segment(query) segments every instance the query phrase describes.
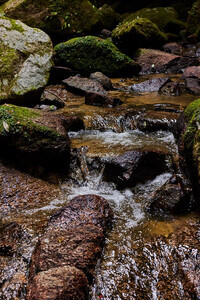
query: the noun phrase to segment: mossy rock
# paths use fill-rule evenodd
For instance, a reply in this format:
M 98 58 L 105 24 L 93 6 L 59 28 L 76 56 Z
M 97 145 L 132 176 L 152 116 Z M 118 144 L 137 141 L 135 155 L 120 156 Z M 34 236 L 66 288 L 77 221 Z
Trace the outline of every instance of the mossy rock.
M 103 6 L 99 8 L 99 13 L 100 13 L 104 28 L 110 30 L 114 29 L 117 24 L 119 24 L 119 23 L 122 19 L 121 15 L 115 12 L 113 8 L 107 4 L 104 4 Z
M 6 104 L 7 105 L 0 105 L 0 140 L 1 146 L 0 153 L 10 157 L 9 159 L 19 160 L 22 165 L 27 163 L 31 165 L 33 164 L 42 165 L 63 170 L 68 164 L 70 148 L 68 135 L 58 131 L 58 130 L 42 124 L 49 124 L 45 122 L 45 118 L 51 118 L 51 115 L 44 115 L 40 112 L 35 110 Z
M 188 34 L 192 34 L 197 33 L 195 34 L 199 35 L 200 29 L 200 0 L 199 0 L 195 2 L 192 7 L 188 14 L 187 26 L 187 30 Z
M 178 14 L 174 8 L 170 7 L 158 7 L 154 8 L 145 8 L 135 12 L 131 14 L 126 18 L 123 21 L 123 23 L 129 22 L 134 20 L 138 18 L 145 18 L 151 21 L 156 24 L 159 28 L 161 30 L 163 30 L 167 23 L 170 21 L 178 18 Z
M 194 182 L 194 186 L 196 187 L 196 193 L 198 198 L 200 195 L 200 99 L 197 99 L 189 104 L 189 105 L 184 112 L 186 129 L 183 135 L 183 138 L 185 149 L 189 163 L 190 170 L 192 174 Z
M 0 101 L 8 101 L 12 99 L 25 97 L 25 95 L 38 92 L 41 89 L 46 85 L 49 77 L 49 73 L 52 65 L 53 46 L 49 36 L 40 30 L 31 28 L 19 21 L 0 16 L 0 94 Z
M 39 28 L 43 30 L 49 34 L 54 40 L 59 40 L 63 38 L 71 37 L 79 35 L 84 35 L 95 31 L 102 28 L 101 16 L 100 15 L 97 8 L 88 0 L 41 0 L 8 0 L 4 5 L 0 7 L 0 10 L 7 16 L 11 18 L 18 19 L 30 26 Z
M 105 40 L 92 36 L 87 36 L 85 37 L 72 39 L 64 43 L 58 44 L 55 48 L 55 59 L 58 64 L 63 64 L 75 70 L 84 74 L 90 74 L 98 71 L 103 73 L 109 76 L 124 76 L 128 75 L 133 76 L 139 72 L 140 68 L 133 60 L 124 54 L 120 52 L 118 48 L 109 40 Z
M 147 19 L 143 18 L 138 18 L 136 20 L 120 24 L 112 33 L 112 37 L 115 44 L 122 50 L 126 53 L 133 55 L 135 50 L 139 48 L 156 48 L 167 42 L 167 36 L 162 32 L 161 32 L 157 26 Z

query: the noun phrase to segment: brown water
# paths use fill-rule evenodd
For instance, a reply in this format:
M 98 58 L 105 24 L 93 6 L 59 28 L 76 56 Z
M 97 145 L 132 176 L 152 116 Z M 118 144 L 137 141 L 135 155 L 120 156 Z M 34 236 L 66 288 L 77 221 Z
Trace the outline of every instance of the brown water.
M 129 92 L 127 87 L 137 81 L 133 79 L 123 80 L 115 79 L 112 83 L 121 90 L 109 93 L 118 97 L 123 101 L 122 105 L 115 108 L 105 108 L 84 105 L 84 98 L 77 96 L 68 101 L 66 107 L 58 112 L 84 117 L 83 119 L 87 130 L 76 133 L 70 133 L 72 148 L 78 148 L 79 167 L 74 164 L 71 173 L 71 180 L 67 179 L 58 186 L 47 183 L 10 169 L 10 173 L 1 164 L 1 190 L 5 192 L 1 197 L 1 215 L 3 223 L 16 221 L 22 226 L 27 235 L 17 255 L 11 258 L 0 257 L 1 281 L 1 288 L 0 299 L 14 299 L 16 287 L 26 286 L 28 264 L 38 235 L 42 233 L 50 216 L 76 195 L 92 193 L 103 196 L 108 200 L 115 213 L 115 218 L 112 231 L 108 233 L 103 256 L 96 269 L 96 276 L 91 293 L 91 299 L 196 299 L 200 299 L 200 292 L 198 287 L 199 255 L 199 215 L 190 213 L 183 216 L 169 216 L 158 219 L 153 218 L 146 212 L 146 208 L 150 202 L 155 191 L 166 182 L 171 175 L 172 168 L 170 158 L 168 162 L 169 168 L 165 174 L 161 174 L 151 181 L 137 185 L 134 189 L 117 190 L 114 184 L 102 181 L 103 166 L 105 161 L 131 150 L 146 149 L 159 149 L 171 156 L 178 165 L 178 155 L 176 142 L 172 133 L 161 131 L 147 134 L 136 129 L 134 121 L 139 114 L 149 109 L 161 109 L 181 111 L 197 96 L 187 94 L 176 96 L 166 96 L 155 93 L 134 94 Z M 25 294 L 21 293 L 20 299 L 25 299 Z M 9 279 L 9 284 L 5 283 L 5 278 Z M 6 198 L 8 191 L 10 196 Z

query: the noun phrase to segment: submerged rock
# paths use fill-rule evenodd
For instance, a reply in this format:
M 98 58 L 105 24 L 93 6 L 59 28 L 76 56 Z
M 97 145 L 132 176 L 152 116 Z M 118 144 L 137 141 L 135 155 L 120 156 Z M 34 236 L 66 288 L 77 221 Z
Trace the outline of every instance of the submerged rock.
M 147 132 L 152 132 L 161 130 L 174 132 L 176 131 L 176 127 L 177 121 L 180 115 L 180 112 L 167 111 L 163 111 L 159 110 L 160 111 L 152 110 L 148 110 L 147 112 L 140 114 L 138 118 L 136 120 L 137 128 L 142 131 Z
M 167 95 L 178 96 L 186 92 L 186 87 L 184 83 L 182 83 L 170 81 L 165 84 L 160 88 L 159 93 Z
M 95 6 L 88 0 L 75 0 L 77 1 L 65 0 L 52 1 L 50 0 L 42 1 L 38 0 L 34 1 L 19 0 L 21 1 L 10 0 L 5 3 L 0 9 L 5 15 L 12 18 L 19 19 L 25 23 L 30 26 L 39 28 L 43 30 L 49 34 L 54 40 L 59 40 L 64 37 L 65 38 L 79 35 L 83 35 L 91 33 L 95 31 L 103 28 L 100 14 Z
M 109 40 L 105 40 L 92 36 L 88 36 L 81 38 L 76 38 L 68 41 L 64 43 L 58 44 L 55 48 L 55 59 L 58 65 L 65 65 L 81 73 L 90 74 L 98 71 L 103 73 L 109 76 L 132 76 L 138 73 L 140 69 L 139 65 L 134 62 L 131 58 L 120 52 L 118 48 Z
M 107 226 L 111 223 L 113 214 L 106 200 L 100 196 L 92 195 L 87 195 L 83 196 L 79 196 L 71 200 L 69 204 L 52 217 L 45 233 L 39 240 L 34 252 L 30 269 L 30 278 L 28 290 L 29 297 L 42 291 L 42 295 L 48 294 L 48 290 L 52 288 L 52 276 L 56 273 L 55 288 L 61 285 L 65 297 L 67 297 L 69 291 L 64 288 L 63 285 L 67 286 L 72 284 L 71 289 L 76 297 L 77 292 L 80 296 L 80 291 L 79 287 L 83 287 L 83 299 L 87 299 L 84 292 L 88 287 L 85 274 L 90 282 L 92 280 L 96 263 L 101 254 Z M 77 291 L 74 289 L 78 287 Z M 73 274 L 76 274 L 75 278 Z M 45 284 L 43 283 L 43 277 Z M 70 277 L 70 272 L 72 273 Z
M 164 85 L 170 81 L 170 79 L 168 78 L 155 78 L 130 86 L 130 90 L 136 92 L 158 92 L 162 87 Z
M 164 52 L 164 51 L 148 49 L 139 49 L 136 54 L 136 61 L 142 68 L 141 72 L 142 74 L 149 73 L 169 73 L 174 72 L 179 73 L 183 69 L 186 67 L 193 65 L 198 65 L 198 59 L 195 58 L 185 57 L 180 56 L 169 53 Z
M 52 42 L 47 34 L 40 30 L 29 27 L 21 22 L 10 19 L 0 16 L 0 67 L 1 71 L 0 78 L 0 100 L 6 100 L 22 98 L 30 102 L 41 90 L 47 83 L 49 78 L 49 74 L 52 64 L 51 57 L 52 59 L 53 49 Z
M 73 92 L 81 95 L 85 95 L 87 93 L 94 93 L 107 94 L 102 85 L 97 81 L 87 78 L 80 77 L 78 76 L 73 76 L 75 77 L 71 77 L 62 81 L 64 85 L 65 85 L 67 89 Z
M 104 95 L 97 93 L 87 93 L 85 97 L 85 104 L 90 105 L 99 106 L 116 107 L 114 106 L 122 104 L 122 102 L 119 98 L 115 98 L 105 95 Z
M 166 154 L 154 151 L 129 151 L 123 155 L 113 159 L 113 160 L 106 162 L 104 172 L 104 179 L 107 181 L 116 183 L 120 188 L 128 187 L 132 187 L 138 183 L 143 182 L 149 179 L 152 179 L 166 170 Z
M 44 114 L 41 112 L 26 108 L 14 106 L 15 105 L 0 105 L 0 133 L 1 153 L 9 157 L 9 159 L 14 160 L 22 165 L 44 165 L 62 171 L 66 171 L 69 158 L 70 147 L 69 143 L 69 139 L 61 117 L 52 115 L 51 113 Z
M 142 47 L 153 48 L 159 47 L 163 44 L 167 42 L 167 38 L 165 34 L 160 31 L 157 26 L 147 19 L 143 18 L 138 18 L 138 19 L 128 22 L 121 24 L 114 30 L 112 34 L 112 38 L 115 44 L 126 53 L 133 56 L 135 50 Z

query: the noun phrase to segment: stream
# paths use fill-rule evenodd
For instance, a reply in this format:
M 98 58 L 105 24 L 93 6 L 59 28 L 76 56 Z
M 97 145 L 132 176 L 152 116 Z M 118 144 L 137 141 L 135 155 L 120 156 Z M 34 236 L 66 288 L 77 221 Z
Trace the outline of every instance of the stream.
M 114 78 L 113 85 L 120 89 L 109 93 L 118 97 L 123 101 L 122 105 L 115 108 L 105 108 L 85 105 L 82 97 L 77 96 L 68 103 L 65 109 L 69 114 L 81 116 L 84 121 L 86 128 L 78 132 L 70 132 L 73 159 L 69 176 L 66 181 L 60 182 L 59 191 L 54 198 L 45 196 L 35 204 L 18 205 L 8 208 L 5 204 L 2 209 L 3 222 L 17 222 L 22 225 L 27 235 L 24 244 L 21 256 L 26 258 L 25 265 L 29 262 L 33 248 L 37 240 L 37 236 L 41 234 L 50 216 L 57 210 L 77 195 L 92 194 L 103 196 L 110 204 L 115 214 L 112 230 L 107 233 L 103 254 L 97 265 L 95 278 L 90 294 L 91 300 L 103 299 L 107 300 L 134 299 L 200 299 L 200 248 L 199 244 L 200 236 L 199 215 L 191 210 L 184 214 L 155 216 L 151 215 L 147 209 L 155 192 L 172 176 L 175 167 L 176 172 L 180 171 L 177 142 L 172 132 L 168 130 L 157 130 L 150 132 L 146 132 L 143 118 L 148 112 L 152 119 L 162 111 L 162 118 L 159 122 L 173 125 L 182 111 L 196 96 L 189 94 L 184 94 L 180 96 L 168 96 L 155 93 L 145 93 L 135 94 L 127 88 L 134 83 L 135 79 L 120 80 Z M 128 151 L 155 149 L 166 153 L 166 159 L 167 171 L 153 178 L 130 188 L 118 189 L 114 183 L 104 181 L 103 174 L 106 162 Z M 19 258 L 12 258 L 9 262 L 9 267 L 3 268 L 3 256 L 1 256 L 1 276 L 8 276 L 13 277 L 22 268 Z M 13 299 L 12 289 L 5 286 L 0 299 Z M 59 186 L 50 185 L 52 194 Z M 178 77 L 173 74 L 172 79 Z M 143 80 L 150 77 L 146 76 Z M 24 299 L 22 295 L 20 299 Z

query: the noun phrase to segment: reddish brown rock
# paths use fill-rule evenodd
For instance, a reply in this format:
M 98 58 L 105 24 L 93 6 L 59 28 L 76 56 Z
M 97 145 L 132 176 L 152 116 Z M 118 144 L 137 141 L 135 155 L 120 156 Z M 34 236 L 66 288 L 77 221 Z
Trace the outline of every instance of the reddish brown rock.
M 184 93 L 185 91 L 186 93 L 186 89 L 185 84 L 184 84 L 177 82 L 168 82 L 162 86 L 159 91 L 159 93 L 167 95 L 178 96 Z
M 188 91 L 194 94 L 199 95 L 200 93 L 200 79 L 196 78 L 192 78 L 188 77 L 190 78 L 186 78 L 185 83 L 186 81 L 186 87 Z
M 122 101 L 118 98 L 111 97 L 106 95 L 104 95 L 97 93 L 87 93 L 85 97 L 85 104 L 90 105 L 98 106 L 115 107 L 117 105 L 123 104 L 122 103 Z
M 103 74 L 104 73 L 98 72 L 94 72 L 96 73 L 91 73 L 90 75 L 90 79 L 92 79 L 98 82 L 102 85 L 105 90 L 113 90 L 113 86 L 111 81 L 110 78 Z
M 139 49 L 137 55 L 136 61 L 142 68 L 141 73 L 145 74 L 146 73 L 169 73 L 174 72 L 179 73 L 182 69 L 192 65 L 198 65 L 198 61 L 196 58 L 184 57 L 176 55 L 162 51 L 150 49 Z
M 168 43 L 163 46 L 163 50 L 166 52 L 177 55 L 182 55 L 183 53 L 183 47 L 175 42 L 170 42 L 172 43 Z
M 113 214 L 106 200 L 100 196 L 92 195 L 86 195 L 84 196 L 79 196 L 70 201 L 68 205 L 51 218 L 48 228 L 38 242 L 33 255 L 30 270 L 30 277 L 29 290 L 34 290 L 34 282 L 37 281 L 38 275 L 53 268 L 64 267 L 68 266 L 76 268 L 83 271 L 91 283 L 97 260 L 100 256 L 102 251 L 106 228 L 112 221 Z M 45 286 L 46 292 L 51 286 L 50 282 Z
M 200 66 L 192 66 L 187 68 L 186 68 L 183 73 L 182 75 L 182 79 L 183 77 L 184 79 L 190 77 L 196 78 L 200 78 Z
M 41 272 L 37 275 L 36 275 L 30 288 L 27 296 L 27 300 L 55 300 L 68 299 L 79 300 L 88 299 L 88 282 L 87 278 L 83 272 L 74 267 L 66 266 L 50 269 L 47 271 Z

